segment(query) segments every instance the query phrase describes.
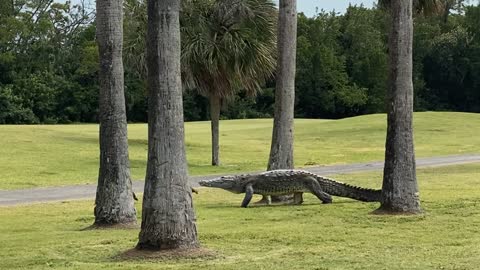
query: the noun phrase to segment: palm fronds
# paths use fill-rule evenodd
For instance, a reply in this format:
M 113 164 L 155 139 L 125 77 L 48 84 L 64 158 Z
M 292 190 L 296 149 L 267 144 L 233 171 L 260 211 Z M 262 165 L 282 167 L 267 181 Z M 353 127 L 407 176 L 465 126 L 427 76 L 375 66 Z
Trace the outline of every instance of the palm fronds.
M 202 5 L 192 9 L 185 8 L 181 18 L 183 23 L 182 34 L 182 73 L 186 87 L 196 89 L 204 95 L 212 95 L 224 98 L 231 96 L 237 91 L 243 89 L 251 94 L 255 94 L 263 83 L 272 75 L 275 68 L 276 40 L 276 22 L 277 12 L 274 4 L 269 0 L 235 0 L 197 1 L 192 0 L 189 2 L 202 2 Z

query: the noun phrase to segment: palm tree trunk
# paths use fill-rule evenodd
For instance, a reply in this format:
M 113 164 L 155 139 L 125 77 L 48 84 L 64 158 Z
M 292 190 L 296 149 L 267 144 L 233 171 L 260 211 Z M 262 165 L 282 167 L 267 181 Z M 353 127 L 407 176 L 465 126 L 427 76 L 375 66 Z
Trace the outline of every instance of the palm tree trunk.
M 99 99 L 99 111 L 100 131 L 99 135 L 100 147 L 100 165 L 94 213 L 96 225 L 107 225 L 136 223 L 136 211 L 134 205 L 129 166 L 126 111 L 125 104 L 122 53 L 123 42 L 122 7 L 122 0 L 97 0 L 97 13 L 96 22 L 97 40 L 99 51 L 100 66 L 99 73 L 100 88 Z
M 276 82 L 274 121 L 271 148 L 268 166 L 268 170 L 283 169 L 294 169 L 293 151 L 294 127 L 295 80 L 296 66 L 296 51 L 297 21 L 296 0 L 280 0 L 279 7 L 278 34 L 278 56 Z M 284 197 L 272 197 L 272 201 L 287 199 Z
M 416 213 L 421 212 L 416 175 L 412 120 L 413 108 L 412 57 L 413 30 L 412 11 L 412 0 L 392 1 L 390 12 L 392 23 L 389 41 L 389 58 L 390 62 L 389 79 L 389 87 L 387 97 L 387 106 L 388 116 L 384 174 L 382 192 L 382 203 L 379 211 L 395 213 Z
M 180 0 L 165 0 L 161 1 L 149 0 L 148 7 L 147 51 L 149 103 L 148 159 L 144 193 L 141 231 L 139 236 L 138 249 L 162 250 L 167 249 L 193 248 L 199 246 L 191 190 L 188 184 L 188 178 L 184 138 L 183 110 L 180 67 L 180 29 L 179 18 Z
M 209 98 L 210 102 L 210 112 L 211 122 L 212 156 L 212 165 L 214 166 L 218 166 L 220 165 L 219 154 L 219 122 L 221 106 L 221 100 L 219 97 L 212 95 L 211 94 Z

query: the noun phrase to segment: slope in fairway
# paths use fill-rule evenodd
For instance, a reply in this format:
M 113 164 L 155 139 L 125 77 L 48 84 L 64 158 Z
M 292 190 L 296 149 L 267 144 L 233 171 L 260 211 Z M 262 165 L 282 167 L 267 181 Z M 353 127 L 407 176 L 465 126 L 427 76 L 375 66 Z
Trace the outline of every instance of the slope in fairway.
M 0 126 L 0 189 L 10 189 L 90 183 L 95 183 L 98 172 L 98 125 L 68 125 Z M 313 166 L 383 160 L 384 154 L 386 115 L 368 115 L 340 120 L 317 120 L 297 119 L 295 129 L 295 161 L 297 167 Z M 218 173 L 232 173 L 266 169 L 270 147 L 272 119 L 258 119 L 254 120 L 237 120 L 221 121 L 220 130 L 221 151 L 220 155 L 222 167 L 210 167 L 210 122 L 196 122 L 186 123 L 186 141 L 190 175 L 202 175 Z M 440 112 L 415 113 L 415 134 L 417 157 L 474 153 L 480 152 L 480 114 Z M 132 175 L 135 180 L 144 178 L 147 153 L 147 124 L 129 124 L 129 138 Z

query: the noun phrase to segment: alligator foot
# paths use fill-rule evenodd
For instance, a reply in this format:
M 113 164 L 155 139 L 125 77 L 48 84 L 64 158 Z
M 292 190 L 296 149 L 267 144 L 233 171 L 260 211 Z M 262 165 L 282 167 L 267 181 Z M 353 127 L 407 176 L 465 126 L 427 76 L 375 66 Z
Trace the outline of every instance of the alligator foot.
M 301 205 L 303 202 L 303 193 L 299 192 L 295 193 L 294 192 L 293 203 L 295 205 Z
M 261 200 L 254 203 L 256 205 L 271 205 L 271 198 L 272 197 L 263 195 Z

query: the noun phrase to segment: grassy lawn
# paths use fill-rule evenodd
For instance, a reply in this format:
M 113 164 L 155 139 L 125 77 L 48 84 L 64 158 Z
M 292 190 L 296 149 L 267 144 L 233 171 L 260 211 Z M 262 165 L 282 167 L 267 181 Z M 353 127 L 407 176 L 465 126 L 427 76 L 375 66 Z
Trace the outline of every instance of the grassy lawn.
M 480 178 L 480 164 L 423 169 L 418 171 L 423 206 L 427 214 L 414 217 L 397 217 L 368 215 L 379 205 L 372 203 L 362 203 L 336 197 L 332 205 L 322 205 L 312 196 L 306 196 L 305 206 L 283 206 L 239 208 L 242 196 L 212 189 L 201 189 L 199 195 L 195 195 L 199 234 L 203 246 L 215 252 L 215 257 L 165 260 L 161 261 L 119 261 L 118 254 L 136 245 L 138 230 L 80 231 L 93 222 L 93 201 L 78 201 L 0 208 L 0 269 L 28 268 L 33 269 L 355 269 L 477 269 L 480 264 Z M 360 185 L 374 187 L 380 186 L 381 172 L 337 176 L 337 178 Z
M 14 126 L 2 125 L 0 129 L 0 189 L 10 189 L 90 183 L 96 182 L 98 171 L 98 125 L 56 125 Z M 295 162 L 297 167 L 382 160 L 384 153 L 386 115 L 369 115 L 341 120 L 312 120 L 300 119 L 296 120 Z M 222 121 L 220 126 L 222 166 L 215 168 L 210 165 L 210 122 L 194 122 L 186 124 L 186 138 L 189 167 L 191 175 L 202 175 L 215 173 L 240 172 L 265 169 L 270 147 L 272 121 L 268 118 L 259 120 L 242 120 Z M 415 132 L 417 156 L 422 157 L 480 152 L 480 114 L 427 112 L 415 114 Z M 134 179 L 143 179 L 145 172 L 147 145 L 147 129 L 145 124 L 131 124 L 129 127 L 131 170 Z

